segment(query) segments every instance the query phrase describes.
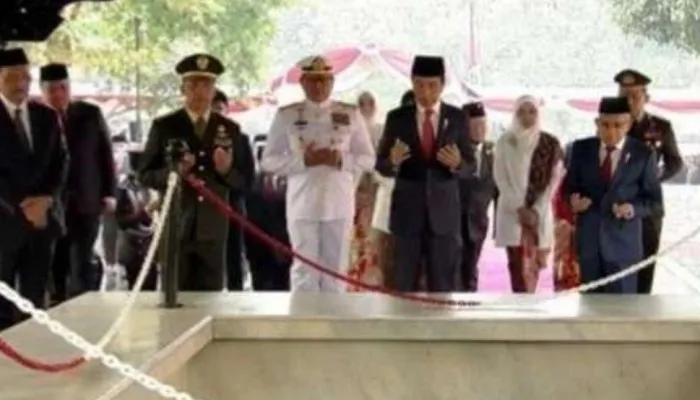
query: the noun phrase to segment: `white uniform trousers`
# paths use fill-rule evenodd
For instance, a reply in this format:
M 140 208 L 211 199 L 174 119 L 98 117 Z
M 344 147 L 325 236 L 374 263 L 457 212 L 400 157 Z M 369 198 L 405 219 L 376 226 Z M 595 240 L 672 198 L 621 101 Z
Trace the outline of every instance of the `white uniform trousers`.
M 288 221 L 287 226 L 292 247 L 296 252 L 325 267 L 346 276 L 348 269 L 352 224 L 352 219 L 338 219 L 328 221 L 296 220 Z M 290 276 L 292 292 L 344 292 L 348 285 L 309 266 L 305 263 L 295 258 L 293 262 Z

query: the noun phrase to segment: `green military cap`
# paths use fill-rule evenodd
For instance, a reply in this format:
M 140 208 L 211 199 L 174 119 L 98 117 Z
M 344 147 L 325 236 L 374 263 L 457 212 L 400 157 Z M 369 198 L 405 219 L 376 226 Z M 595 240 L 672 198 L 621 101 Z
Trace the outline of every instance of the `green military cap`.
M 631 69 L 624 69 L 614 76 L 614 81 L 618 84 L 623 87 L 634 86 L 644 86 L 649 84 L 653 81 L 647 76 L 638 71 Z
M 314 55 L 306 58 L 300 61 L 298 65 L 301 70 L 303 74 L 324 75 L 330 75 L 333 73 L 333 69 L 330 63 L 323 57 L 318 55 Z
M 192 77 L 206 77 L 215 79 L 219 77 L 225 70 L 222 63 L 217 58 L 207 54 L 194 54 L 184 58 L 177 64 L 175 69 L 176 73 L 183 78 Z

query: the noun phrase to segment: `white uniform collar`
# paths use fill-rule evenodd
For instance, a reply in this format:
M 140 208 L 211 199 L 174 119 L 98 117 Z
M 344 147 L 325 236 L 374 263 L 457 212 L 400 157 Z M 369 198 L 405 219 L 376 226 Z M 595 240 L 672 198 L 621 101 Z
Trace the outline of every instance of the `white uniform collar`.
M 333 101 L 329 98 L 324 101 L 319 103 L 310 101 L 309 99 L 306 99 L 304 103 L 305 103 L 305 107 L 311 110 L 320 110 L 329 108 L 333 103 Z

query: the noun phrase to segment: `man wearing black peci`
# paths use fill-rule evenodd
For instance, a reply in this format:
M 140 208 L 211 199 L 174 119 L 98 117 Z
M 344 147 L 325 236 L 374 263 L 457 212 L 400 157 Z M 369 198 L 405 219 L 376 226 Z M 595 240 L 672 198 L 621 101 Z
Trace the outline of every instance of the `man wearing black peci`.
M 461 229 L 463 242 L 461 266 L 461 282 L 457 282 L 462 291 L 473 292 L 478 291 L 478 264 L 489 225 L 488 209 L 497 195 L 497 190 L 493 176 L 493 157 L 494 143 L 485 139 L 487 131 L 487 119 L 483 104 L 479 102 L 465 104 L 463 108 L 469 129 L 464 135 L 469 135 L 476 167 L 475 173 L 460 179 L 460 194 L 462 209 Z
M 219 59 L 207 54 L 194 54 L 183 59 L 176 67 L 176 71 L 182 78 L 181 89 L 185 99 L 184 107 L 154 120 L 142 159 L 139 177 L 144 185 L 162 192 L 166 189 L 169 170 L 166 148 L 172 140 L 187 142 L 189 150 L 179 162 L 179 173 L 192 174 L 223 199 L 227 199 L 231 190 L 244 192 L 249 188 L 254 172 L 254 163 L 250 146 L 236 123 L 211 110 L 217 78 L 225 71 Z M 181 215 L 173 216 L 179 219 L 181 236 L 178 248 L 180 260 L 180 289 L 190 291 L 219 291 L 223 289 L 226 263 L 227 236 L 229 221 L 191 187 L 183 183 L 181 202 Z
M 110 132 L 102 112 L 98 106 L 82 101 L 72 100 L 68 70 L 65 64 L 47 64 L 40 69 L 40 83 L 44 101 L 59 113 L 64 136 L 70 158 L 67 181 L 63 197 L 65 209 L 66 235 L 57 242 L 52 268 L 54 286 L 53 301 L 60 302 L 88 291 L 98 291 L 103 271 L 93 262 L 94 254 L 94 245 L 98 234 L 102 213 L 114 213 L 115 203 L 114 195 L 116 186 L 115 164 L 110 137 Z
M 645 111 L 645 106 L 650 98 L 646 87 L 651 83 L 651 79 L 638 71 L 627 69 L 618 73 L 614 79 L 619 86 L 620 95 L 628 98 L 633 121 L 628 136 L 642 140 L 654 153 L 659 166 L 658 177 L 662 183 L 675 176 L 683 167 L 683 162 L 670 121 Z M 659 207 L 656 212 L 643 219 L 643 240 L 644 260 L 658 253 L 663 219 L 663 207 Z M 654 263 L 639 271 L 638 279 L 638 294 L 648 294 L 652 291 L 655 268 Z
M 36 307 L 43 308 L 50 265 L 56 240 L 64 231 L 63 211 L 60 196 L 66 177 L 68 160 L 57 113 L 47 106 L 28 100 L 31 78 L 28 59 L 22 49 L 0 50 L 0 145 L 0 237 L 0 279 L 9 286 L 17 288 L 20 294 L 31 301 Z M 18 310 L 3 297 L 0 301 L 0 329 L 4 329 L 18 322 Z

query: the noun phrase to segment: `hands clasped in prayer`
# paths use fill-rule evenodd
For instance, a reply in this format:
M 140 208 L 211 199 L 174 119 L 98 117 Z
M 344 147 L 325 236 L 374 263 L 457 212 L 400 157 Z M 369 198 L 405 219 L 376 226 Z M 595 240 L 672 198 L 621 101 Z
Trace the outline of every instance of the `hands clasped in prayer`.
M 629 203 L 615 203 L 612 207 L 612 213 L 616 218 L 620 219 L 631 220 L 634 216 L 634 207 Z M 582 213 L 588 210 L 592 202 L 588 197 L 584 197 L 577 193 L 576 193 L 571 196 L 571 207 L 575 213 Z
M 232 165 L 233 160 L 232 149 L 225 149 L 221 147 L 216 147 L 212 155 L 213 162 L 215 168 L 218 173 L 223 175 L 227 174 L 230 170 Z
M 318 147 L 314 141 L 304 146 L 304 159 L 305 165 L 310 167 L 323 165 L 336 168 L 341 166 L 342 158 L 340 153 L 338 150 L 326 147 Z
M 623 203 L 621 204 L 617 203 L 613 205 L 613 210 L 612 208 L 613 214 L 619 219 L 631 220 L 634 216 L 634 209 L 632 205 L 628 203 Z
M 456 170 L 461 163 L 461 154 L 459 148 L 453 143 L 440 148 L 436 157 L 439 162 L 451 170 Z M 410 149 L 408 145 L 397 139 L 390 151 L 389 157 L 391 162 L 395 167 L 399 167 L 404 161 L 411 157 Z

